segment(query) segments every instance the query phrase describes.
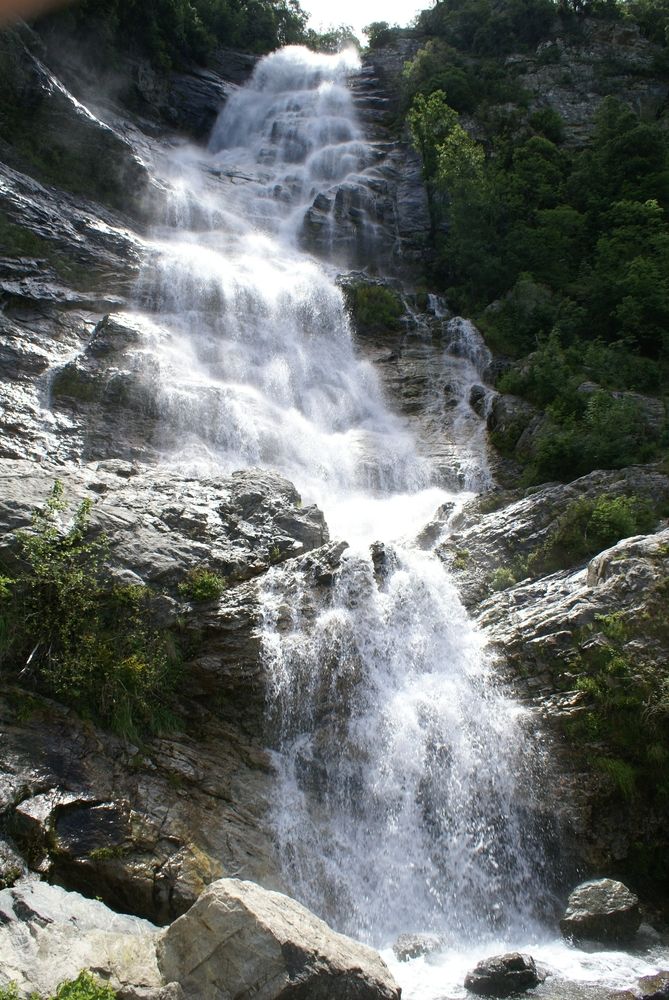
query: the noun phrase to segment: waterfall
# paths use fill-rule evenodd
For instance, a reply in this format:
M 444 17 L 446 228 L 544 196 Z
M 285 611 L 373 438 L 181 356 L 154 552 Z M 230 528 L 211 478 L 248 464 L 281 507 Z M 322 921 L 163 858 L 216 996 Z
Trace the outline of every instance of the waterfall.
M 383 948 L 400 932 L 429 931 L 455 949 L 504 936 L 530 938 L 545 900 L 544 862 L 532 795 L 539 760 L 523 710 L 496 690 L 489 653 L 432 546 L 449 530 L 449 515 L 489 479 L 483 423 L 469 407 L 469 392 L 489 358 L 472 325 L 448 317 L 438 299 L 415 322 L 418 348 L 439 337 L 424 419 L 450 443 L 449 460 L 435 461 L 415 427 L 389 404 L 374 367 L 357 350 L 336 275 L 342 261 L 357 265 L 382 239 L 374 207 L 379 152 L 362 135 L 347 78 L 357 67 L 357 57 L 318 55 L 293 47 L 262 59 L 250 83 L 231 98 L 217 121 L 208 152 L 180 149 L 171 158 L 173 197 L 140 285 L 140 300 L 153 314 L 149 343 L 161 417 L 159 444 L 165 461 L 198 470 L 226 470 L 257 465 L 276 469 L 294 482 L 305 500 L 322 506 L 333 538 L 348 543 L 331 585 L 308 611 L 305 575 L 290 563 L 272 569 L 262 587 L 262 646 L 271 681 L 268 708 L 278 778 L 272 819 L 287 888 L 337 927 Z M 426 543 L 425 527 L 440 509 L 440 518 Z M 309 222 L 316 211 L 320 220 L 317 236 Z M 452 404 L 443 405 L 446 384 Z

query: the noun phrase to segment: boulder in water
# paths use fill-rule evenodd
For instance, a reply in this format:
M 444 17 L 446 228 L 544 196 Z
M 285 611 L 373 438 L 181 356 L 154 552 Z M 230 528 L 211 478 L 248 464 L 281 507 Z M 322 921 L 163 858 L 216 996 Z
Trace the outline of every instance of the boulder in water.
M 532 989 L 538 985 L 543 978 L 537 969 L 534 959 L 530 956 L 516 952 L 511 952 L 482 960 L 475 968 L 466 975 L 464 985 L 467 990 L 480 996 L 495 997 L 505 997 Z
M 669 971 L 664 970 L 654 975 L 644 977 L 639 980 L 635 992 L 639 1000 L 669 1000 Z
M 158 946 L 158 961 L 165 980 L 180 982 L 187 997 L 233 996 L 239 1000 L 283 1000 L 305 998 L 312 1000 L 399 1000 L 400 993 L 383 961 L 373 950 L 333 931 L 302 905 L 282 894 L 265 890 L 253 883 L 231 879 L 222 879 L 210 885 L 190 910 L 170 926 Z
M 393 951 L 397 959 L 402 962 L 438 951 L 443 947 L 443 940 L 436 935 L 413 933 L 406 933 L 399 936 L 393 945 Z
M 560 920 L 560 928 L 565 937 L 575 940 L 591 940 L 605 943 L 620 944 L 632 941 L 638 931 L 641 921 L 638 897 L 622 883 L 608 878 L 586 881 L 575 888 L 569 897 L 564 917 Z

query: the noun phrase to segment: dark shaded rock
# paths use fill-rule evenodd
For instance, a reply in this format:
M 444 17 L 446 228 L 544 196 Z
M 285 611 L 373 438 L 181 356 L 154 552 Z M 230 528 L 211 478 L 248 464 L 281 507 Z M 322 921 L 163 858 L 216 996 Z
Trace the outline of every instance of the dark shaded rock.
M 436 935 L 424 934 L 413 934 L 407 933 L 399 936 L 392 946 L 394 954 L 399 961 L 405 962 L 417 957 L 430 954 L 439 951 L 443 946 L 443 940 Z
M 211 884 L 189 911 L 167 930 L 158 945 L 158 963 L 165 980 L 180 982 L 187 996 L 210 997 L 225 993 L 246 1000 L 261 994 L 267 1000 L 399 1000 L 400 992 L 378 954 L 371 949 L 335 932 L 296 901 L 277 893 L 269 892 L 250 882 L 227 879 Z
M 199 139 L 207 139 L 223 105 L 237 87 L 210 70 L 197 68 L 188 73 L 173 74 L 170 79 L 169 94 L 163 116 L 170 125 Z
M 0 840 L 0 890 L 10 888 L 20 879 L 26 874 L 27 870 L 24 861 L 14 848 L 4 840 Z
M 539 985 L 541 978 L 533 958 L 529 955 L 513 952 L 483 960 L 466 976 L 464 984 L 466 989 L 478 995 L 493 997 L 505 997 L 532 989 Z
M 244 84 L 251 76 L 258 62 L 261 57 L 255 54 L 224 48 L 219 48 L 210 56 L 208 62 L 212 69 L 227 81 L 240 85 Z
M 487 418 L 487 426 L 492 435 L 493 443 L 505 454 L 511 453 L 518 442 L 523 432 L 537 412 L 536 408 L 530 403 L 518 397 L 505 394 L 497 394 L 493 400 Z
M 629 943 L 634 939 L 641 922 L 641 917 L 638 897 L 620 882 L 610 879 L 599 879 L 586 882 L 577 887 L 569 897 L 564 917 L 560 921 L 560 927 L 564 936 L 572 940 L 591 940 L 614 945 Z
M 26 169 L 48 183 L 54 183 L 69 191 L 98 199 L 102 202 L 143 217 L 149 204 L 152 186 L 147 169 L 127 142 L 74 98 L 65 87 L 25 45 L 17 31 L 5 30 L 0 37 L 0 104 L 3 110 L 0 119 L 0 135 L 5 146 L 3 159 L 22 169 Z
M 471 387 L 469 398 L 469 403 L 473 410 L 482 418 L 487 417 L 487 403 L 489 395 L 489 390 L 484 386 L 476 384 Z
M 398 565 L 396 555 L 394 551 L 382 542 L 374 542 L 370 548 L 375 577 L 379 586 L 382 586 L 388 576 L 394 572 Z

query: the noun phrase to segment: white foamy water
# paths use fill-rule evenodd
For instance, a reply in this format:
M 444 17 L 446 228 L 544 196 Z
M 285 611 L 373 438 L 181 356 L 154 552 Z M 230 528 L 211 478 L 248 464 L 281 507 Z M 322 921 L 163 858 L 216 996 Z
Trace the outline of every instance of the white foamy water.
M 263 650 L 272 681 L 267 715 L 274 732 L 277 781 L 272 820 L 286 884 L 291 892 L 338 928 L 385 949 L 402 932 L 431 932 L 445 941 L 441 954 L 393 967 L 407 1000 L 431 1000 L 458 992 L 466 969 L 483 956 L 521 943 L 568 976 L 599 964 L 593 976 L 603 978 L 612 953 L 599 960 L 552 941 L 552 886 L 544 850 L 546 819 L 534 797 L 544 763 L 527 714 L 496 689 L 486 644 L 466 613 L 450 577 L 430 547 L 448 528 L 448 511 L 461 505 L 467 494 L 444 485 L 457 480 L 464 491 L 484 488 L 490 481 L 483 424 L 469 406 L 469 390 L 490 360 L 480 338 L 466 321 L 448 321 L 434 299 L 430 323 L 443 323 L 444 342 L 427 391 L 426 418 L 449 434 L 458 475 L 448 476 L 385 397 L 373 366 L 358 355 L 332 264 L 307 252 L 309 211 L 318 202 L 332 257 L 359 261 L 363 249 L 372 253 L 379 233 L 365 208 L 374 189 L 376 153 L 363 137 L 345 77 L 357 67 L 355 56 L 321 56 L 291 48 L 263 59 L 250 83 L 230 99 L 215 128 L 208 152 L 180 150 L 170 164 L 174 194 L 140 284 L 139 300 L 152 320 L 143 319 L 142 345 L 161 417 L 157 445 L 168 463 L 204 473 L 257 466 L 278 470 L 324 510 L 333 538 L 349 542 L 332 585 L 317 589 L 290 563 L 271 570 L 263 586 Z M 422 532 L 440 508 L 440 520 L 430 533 Z M 454 405 L 444 408 L 444 384 Z

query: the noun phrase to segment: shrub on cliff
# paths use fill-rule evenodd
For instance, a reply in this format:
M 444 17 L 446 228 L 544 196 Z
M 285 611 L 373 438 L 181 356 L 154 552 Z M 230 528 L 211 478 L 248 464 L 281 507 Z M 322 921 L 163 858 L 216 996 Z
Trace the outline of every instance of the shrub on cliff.
M 116 1000 L 117 994 L 110 986 L 99 982 L 88 971 L 82 971 L 76 979 L 63 982 L 58 988 L 55 995 L 48 1000 Z M 0 987 L 0 1000 L 19 1000 L 19 993 L 14 983 L 6 987 Z M 40 1000 L 39 995 L 33 992 L 29 1000 Z
M 568 567 L 613 545 L 621 539 L 652 532 L 658 516 L 646 499 L 633 495 L 614 496 L 605 494 L 597 498 L 581 498 L 572 502 L 558 519 L 542 547 L 531 555 L 529 562 L 533 568 L 546 572 Z
M 387 332 L 399 329 L 401 317 L 404 311 L 403 305 L 397 293 L 385 287 L 378 285 L 358 284 L 347 290 L 348 305 L 355 324 L 359 331 L 368 333 L 377 332 Z
M 62 484 L 58 480 L 44 506 L 34 512 L 31 530 L 18 532 L 18 572 L 2 579 L 0 589 L 0 661 L 23 683 L 29 683 L 116 731 L 132 738 L 160 728 L 170 720 L 169 706 L 175 685 L 178 657 L 166 634 L 158 631 L 151 622 L 151 593 L 143 586 L 118 584 L 111 576 L 108 542 L 104 535 L 92 536 L 89 525 L 91 501 L 82 501 L 68 527 L 61 523 L 66 510 Z

